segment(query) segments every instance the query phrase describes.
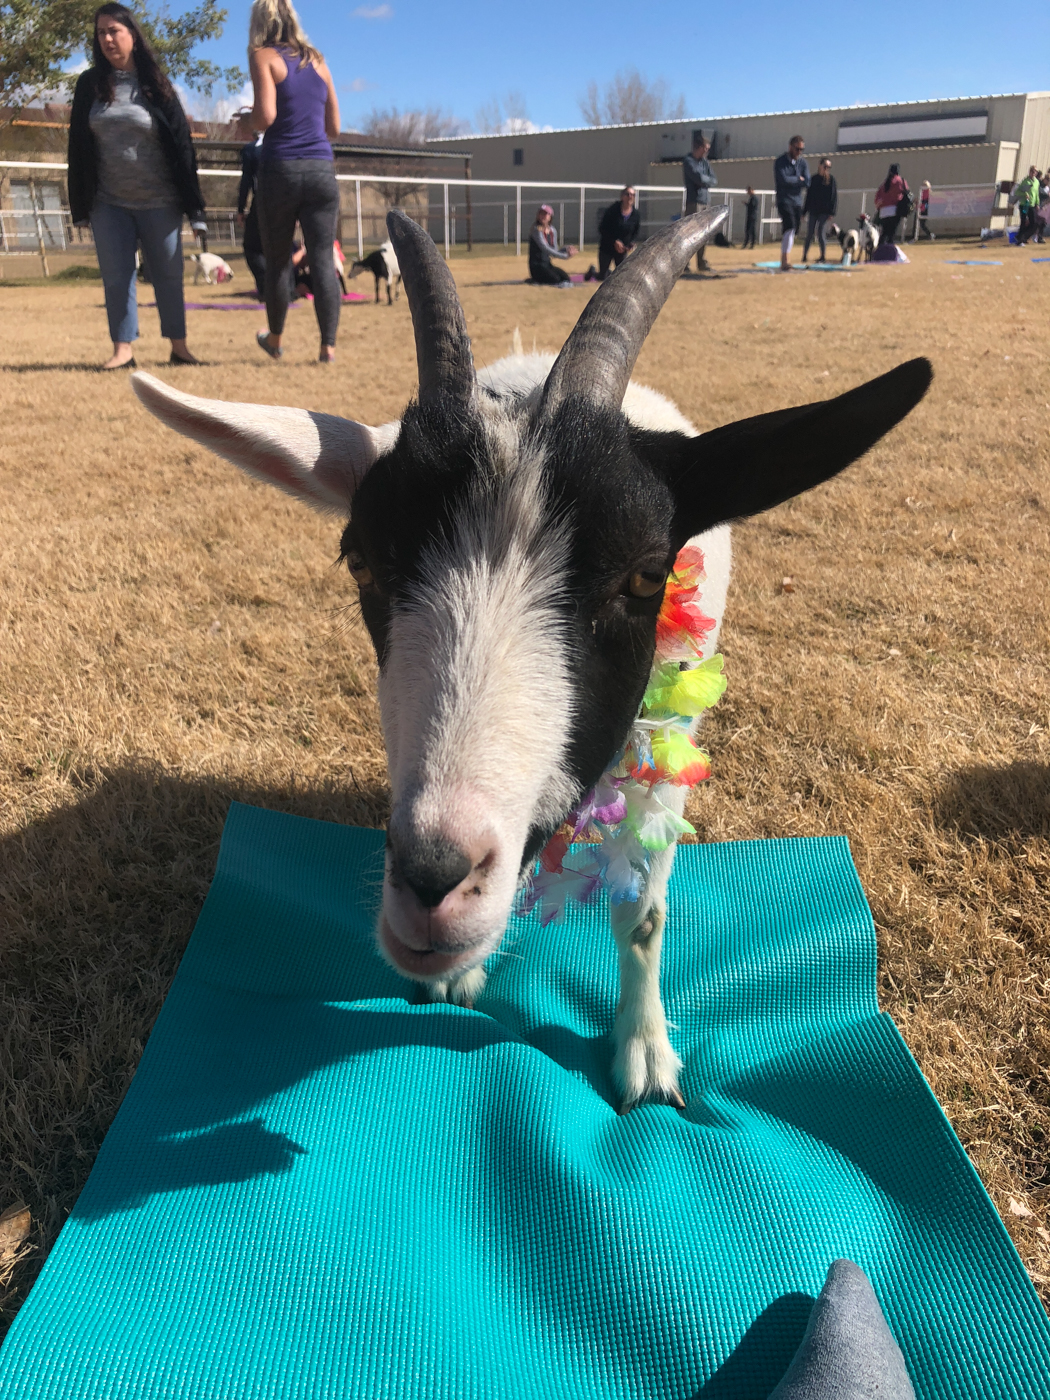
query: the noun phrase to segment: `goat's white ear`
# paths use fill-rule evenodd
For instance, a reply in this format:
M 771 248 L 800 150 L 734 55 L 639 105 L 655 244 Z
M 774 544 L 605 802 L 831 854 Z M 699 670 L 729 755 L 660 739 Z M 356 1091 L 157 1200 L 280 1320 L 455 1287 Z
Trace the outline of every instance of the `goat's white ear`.
M 363 477 L 378 456 L 394 447 L 401 426 L 398 422 L 375 428 L 336 416 L 294 408 L 217 401 L 186 394 L 141 371 L 132 376 L 133 389 L 145 407 L 172 428 L 228 460 L 250 474 L 275 485 L 320 510 L 348 514 L 353 496 Z

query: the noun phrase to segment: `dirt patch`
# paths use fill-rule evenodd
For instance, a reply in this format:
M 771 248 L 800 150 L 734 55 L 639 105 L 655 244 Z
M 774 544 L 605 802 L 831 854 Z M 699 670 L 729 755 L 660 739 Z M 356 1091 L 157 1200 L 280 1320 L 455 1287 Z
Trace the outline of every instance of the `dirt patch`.
M 1045 1300 L 1050 1300 L 1050 721 L 1045 679 L 1050 558 L 1050 399 L 1043 346 L 1050 307 L 1050 267 L 1002 248 L 1003 267 L 950 267 L 943 259 L 979 255 L 937 243 L 904 267 L 867 267 L 849 274 L 682 281 L 642 350 L 636 377 L 668 393 L 700 428 L 840 392 L 920 352 L 937 371 L 932 392 L 906 424 L 843 478 L 740 527 L 723 643 L 730 689 L 704 730 L 715 773 L 691 806 L 703 840 L 847 833 L 879 927 L 881 1003 L 895 1018 L 1001 1211 Z M 3 1318 L 10 1320 L 73 1203 L 132 1074 L 205 894 L 230 798 L 368 826 L 385 821 L 387 793 L 371 653 L 345 573 L 335 569 L 339 529 L 170 433 L 138 407 L 124 376 L 86 373 L 109 352 L 97 283 L 3 289 L 0 466 L 0 1075 L 0 1209 L 24 1200 L 34 1227 L 10 1279 Z M 336 371 L 317 365 L 316 325 L 309 307 L 291 313 L 286 359 L 274 365 L 255 348 L 252 318 L 191 311 L 188 340 L 206 367 L 168 370 L 154 310 L 144 310 L 138 364 L 193 392 L 236 400 L 288 403 L 382 423 L 396 416 L 416 385 L 408 302 L 344 306 Z M 591 292 L 490 284 L 524 277 L 522 261 L 454 261 L 479 365 L 501 357 L 518 327 L 526 348 L 558 349 Z M 758 259 L 714 248 L 711 263 L 725 273 Z M 193 297 L 225 299 L 230 289 L 198 287 Z

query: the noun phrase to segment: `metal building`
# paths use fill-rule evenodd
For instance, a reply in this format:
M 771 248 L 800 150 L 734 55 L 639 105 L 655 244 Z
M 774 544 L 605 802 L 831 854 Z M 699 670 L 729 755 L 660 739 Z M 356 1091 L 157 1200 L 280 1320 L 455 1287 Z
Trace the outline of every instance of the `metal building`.
M 850 220 L 859 209 L 862 192 L 872 192 L 885 177 L 890 163 L 897 163 L 914 190 L 927 178 L 935 190 L 959 192 L 939 206 L 941 218 L 956 232 L 970 232 L 985 224 L 1002 224 L 1008 215 L 1005 189 L 1033 164 L 1044 171 L 1050 163 L 1050 91 L 866 106 L 858 106 L 496 136 L 471 135 L 474 180 L 573 181 L 678 186 L 682 182 L 678 165 L 698 129 L 712 142 L 711 160 L 721 188 L 772 188 L 772 163 L 796 132 L 803 136 L 812 168 L 821 155 L 831 155 L 840 190 L 857 192 L 844 198 L 841 214 Z

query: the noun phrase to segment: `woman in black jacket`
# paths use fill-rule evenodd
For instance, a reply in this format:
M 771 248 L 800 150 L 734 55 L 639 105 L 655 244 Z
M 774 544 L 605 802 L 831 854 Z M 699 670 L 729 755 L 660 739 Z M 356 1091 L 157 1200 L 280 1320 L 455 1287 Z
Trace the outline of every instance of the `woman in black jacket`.
M 171 364 L 198 364 L 186 345 L 181 224 L 185 214 L 195 229 L 205 230 L 204 209 L 188 122 L 170 82 L 159 66 L 130 9 L 111 2 L 96 10 L 92 43 L 93 67 L 81 74 L 76 85 L 70 122 L 68 153 L 68 184 L 72 221 L 79 226 L 91 226 L 103 280 L 113 355 L 100 369 L 113 370 L 134 366 L 133 343 L 138 336 L 135 249 L 140 242 L 155 292 L 163 336 L 171 340 Z
M 825 230 L 828 219 L 833 217 L 837 211 L 837 183 L 831 172 L 831 160 L 825 157 L 819 163 L 817 175 L 811 182 L 808 188 L 803 212 L 808 215 L 807 229 L 803 252 L 802 263 L 806 263 L 811 244 L 816 233 L 822 263 L 826 261 L 826 237 Z
M 599 261 L 597 271 L 592 264 L 584 279 L 604 281 L 609 271 L 610 264 L 617 268 L 635 245 L 640 228 L 640 216 L 635 204 L 636 193 L 633 187 L 627 186 L 622 192 L 619 200 L 610 205 L 603 213 L 599 221 Z

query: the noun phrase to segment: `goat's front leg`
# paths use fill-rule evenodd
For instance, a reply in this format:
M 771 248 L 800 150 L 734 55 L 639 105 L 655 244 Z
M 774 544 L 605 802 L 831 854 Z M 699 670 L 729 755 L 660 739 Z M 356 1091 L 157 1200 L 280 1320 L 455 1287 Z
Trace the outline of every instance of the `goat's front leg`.
M 486 983 L 487 975 L 484 966 L 478 966 L 455 978 L 424 984 L 427 995 L 423 999 L 430 1002 L 449 1003 L 472 1008 Z
M 611 924 L 619 952 L 620 996 L 613 1032 L 613 1079 L 620 1096 L 620 1113 L 626 1113 L 642 1100 L 683 1108 L 686 1104 L 677 1085 L 681 1062 L 670 1044 L 658 983 L 666 906 L 666 890 L 677 846 L 671 846 L 668 850 L 652 855 L 649 876 L 638 901 L 611 906 Z

